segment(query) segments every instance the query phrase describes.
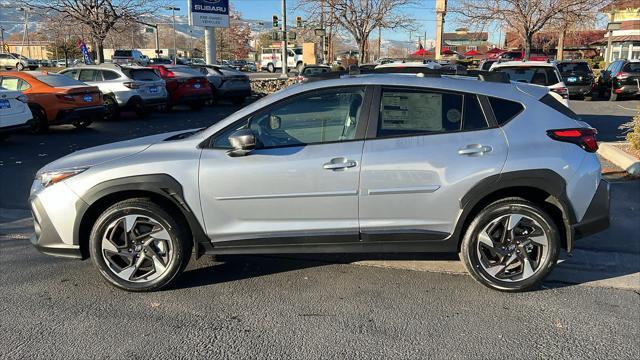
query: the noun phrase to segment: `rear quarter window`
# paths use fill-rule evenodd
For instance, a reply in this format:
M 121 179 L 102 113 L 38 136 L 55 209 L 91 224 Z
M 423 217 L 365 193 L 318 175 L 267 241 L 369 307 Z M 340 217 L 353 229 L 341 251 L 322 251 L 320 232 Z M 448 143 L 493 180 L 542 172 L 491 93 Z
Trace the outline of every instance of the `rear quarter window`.
M 497 122 L 500 125 L 504 125 L 524 110 L 524 106 L 520 103 L 513 101 L 503 99 L 494 97 L 488 97 L 491 106 Z

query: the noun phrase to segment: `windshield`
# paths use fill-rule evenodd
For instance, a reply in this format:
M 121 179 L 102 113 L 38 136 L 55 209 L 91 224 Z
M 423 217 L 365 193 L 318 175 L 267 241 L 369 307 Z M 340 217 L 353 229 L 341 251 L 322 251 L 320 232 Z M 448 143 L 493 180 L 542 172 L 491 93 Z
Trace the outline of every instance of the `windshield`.
M 576 63 L 559 63 L 557 66 L 561 74 L 577 73 L 586 74 L 590 73 L 590 70 L 586 62 L 578 62 Z
M 539 85 L 548 86 L 556 84 L 560 82 L 553 67 L 547 66 L 544 67 L 526 66 L 504 67 L 498 67 L 493 70 L 507 73 L 512 81 L 528 83 Z
M 296 48 L 292 49 L 295 54 L 297 55 L 301 55 L 303 54 L 303 50 L 300 48 Z
M 59 87 L 81 85 L 86 85 L 84 83 L 61 74 L 43 74 L 41 75 L 33 75 L 36 79 L 52 87 Z
M 134 80 L 147 81 L 156 81 L 161 79 L 154 70 L 150 69 L 131 69 L 127 71 L 126 72 L 123 68 L 123 72 L 127 73 L 128 77 L 129 77 Z

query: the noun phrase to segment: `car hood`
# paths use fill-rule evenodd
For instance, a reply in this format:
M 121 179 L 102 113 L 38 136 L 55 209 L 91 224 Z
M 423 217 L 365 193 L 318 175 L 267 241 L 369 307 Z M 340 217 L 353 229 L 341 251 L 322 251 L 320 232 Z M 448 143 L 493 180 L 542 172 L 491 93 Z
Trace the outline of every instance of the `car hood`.
M 102 145 L 81 150 L 72 153 L 46 165 L 38 173 L 65 169 L 89 167 L 94 166 L 140 153 L 152 145 L 163 141 L 176 135 L 197 129 L 184 130 L 154 135 L 123 141 Z

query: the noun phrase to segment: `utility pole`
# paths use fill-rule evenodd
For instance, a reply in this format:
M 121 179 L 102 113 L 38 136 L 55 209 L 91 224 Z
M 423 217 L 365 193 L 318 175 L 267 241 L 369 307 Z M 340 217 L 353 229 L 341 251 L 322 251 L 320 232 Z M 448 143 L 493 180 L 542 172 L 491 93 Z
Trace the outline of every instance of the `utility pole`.
M 4 53 L 5 52 L 4 49 L 5 42 L 4 41 L 4 33 L 5 29 L 4 28 L 0 26 L 0 53 Z
M 286 15 L 286 0 L 282 0 L 282 46 L 281 44 L 282 50 L 282 73 L 281 78 L 288 78 L 288 61 L 287 57 L 288 53 L 287 46 L 287 33 L 286 20 L 287 22 Z
M 325 53 L 326 45 L 325 41 L 326 37 L 325 16 L 324 11 L 325 13 L 325 2 L 326 1 L 322 0 L 320 6 L 320 28 L 324 30 L 325 35 L 322 36 L 321 45 L 321 60 L 322 64 L 326 64 L 326 60 Z
M 378 60 L 381 59 L 381 27 L 378 27 Z
M 444 19 L 446 14 L 447 0 L 436 0 L 436 33 L 435 56 L 435 60 L 440 60 L 442 55 L 442 45 L 443 29 L 445 20 Z
M 180 8 L 171 6 L 166 6 L 165 8 L 166 10 L 170 10 L 172 11 L 173 25 L 173 42 L 174 54 L 173 63 L 176 64 L 177 60 L 177 51 L 176 32 L 176 28 L 175 11 L 180 11 Z
M 28 16 L 30 8 L 26 7 L 22 7 L 17 9 L 20 10 L 24 12 L 24 24 L 23 37 L 21 47 L 20 55 L 23 55 L 24 46 L 26 40 L 28 51 L 28 55 L 30 59 L 31 55 L 31 52 L 29 39 L 28 22 Z
M 216 55 L 215 32 L 215 28 L 207 27 L 205 29 L 205 50 L 206 48 L 205 56 L 205 60 L 207 64 L 216 64 Z

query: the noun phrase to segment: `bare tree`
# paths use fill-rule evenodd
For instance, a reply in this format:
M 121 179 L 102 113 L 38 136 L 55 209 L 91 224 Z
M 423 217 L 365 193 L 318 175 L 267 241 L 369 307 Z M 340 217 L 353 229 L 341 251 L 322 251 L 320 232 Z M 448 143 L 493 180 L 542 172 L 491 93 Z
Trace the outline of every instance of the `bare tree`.
M 567 19 L 571 22 L 575 22 L 581 19 L 593 19 L 600 8 L 610 1 L 608 0 L 458 0 L 450 11 L 454 13 L 460 20 L 468 24 L 484 27 L 496 22 L 500 22 L 508 26 L 510 30 L 517 32 L 525 45 L 525 59 L 529 57 L 534 36 L 548 25 L 560 23 Z
M 104 61 L 104 41 L 115 26 L 124 22 L 137 20 L 142 16 L 154 13 L 159 6 L 160 1 L 156 0 L 26 0 L 28 4 L 39 10 L 45 15 L 62 15 L 63 21 L 86 26 L 89 32 L 96 54 L 99 63 Z
M 418 1 L 414 0 L 329 0 L 328 3 L 329 18 L 351 34 L 353 38 L 358 45 L 359 55 L 359 62 L 364 62 L 366 58 L 368 40 L 372 31 L 380 27 L 386 29 L 410 28 L 414 24 L 414 20 L 408 15 L 402 12 L 408 6 L 418 5 Z M 327 2 L 322 0 L 299 0 L 300 6 L 306 10 L 309 18 L 319 18 L 317 15 L 322 8 L 322 4 Z

